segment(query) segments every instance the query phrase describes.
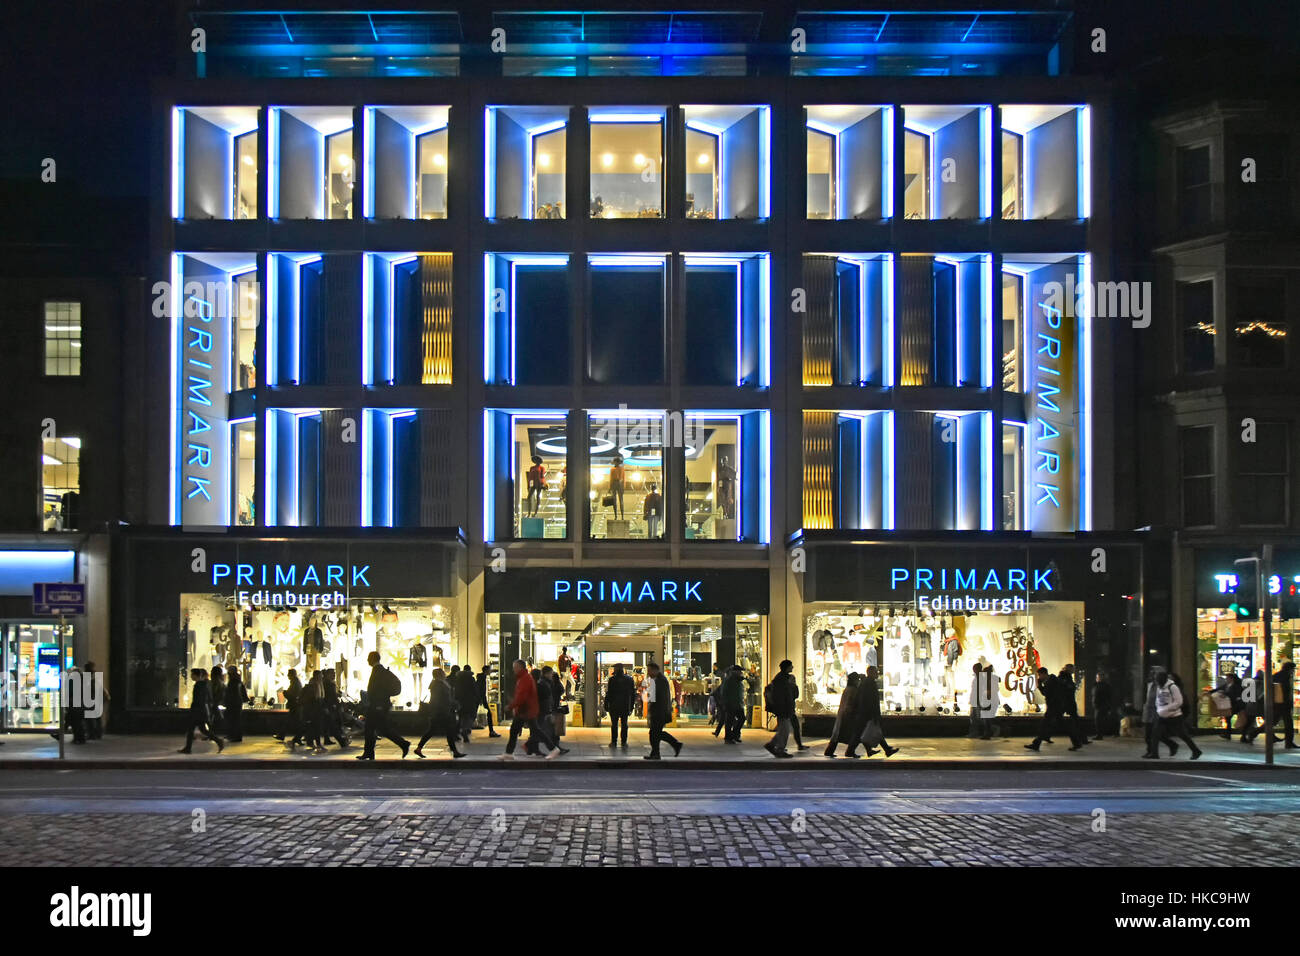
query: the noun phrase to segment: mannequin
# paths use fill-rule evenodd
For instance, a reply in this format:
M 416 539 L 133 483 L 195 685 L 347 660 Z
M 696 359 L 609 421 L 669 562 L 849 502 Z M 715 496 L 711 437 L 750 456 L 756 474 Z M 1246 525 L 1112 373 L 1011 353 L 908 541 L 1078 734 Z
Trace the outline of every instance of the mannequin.
M 252 631 L 252 640 L 250 644 L 250 654 L 251 660 L 250 669 L 249 694 L 255 700 L 261 698 L 270 703 L 274 692 L 272 688 L 272 643 L 264 639 L 261 630 Z
M 347 682 L 348 664 L 347 659 L 340 655 L 335 665 L 336 686 L 340 695 L 347 695 Z
M 411 645 L 408 654 L 408 664 L 411 669 L 414 692 L 414 698 L 417 703 L 422 699 L 424 686 L 424 674 L 427 663 L 427 652 L 423 643 L 417 642 Z
M 527 487 L 527 513 L 530 518 L 536 516 L 540 506 L 542 498 L 547 488 L 546 471 L 542 458 L 538 455 L 532 455 L 531 460 L 531 466 L 526 473 Z
M 315 613 L 309 613 L 306 619 L 306 623 L 303 631 L 302 648 L 305 659 L 305 666 L 308 677 L 320 668 L 320 655 L 324 648 L 324 640 L 322 631 L 316 622 L 316 617 Z

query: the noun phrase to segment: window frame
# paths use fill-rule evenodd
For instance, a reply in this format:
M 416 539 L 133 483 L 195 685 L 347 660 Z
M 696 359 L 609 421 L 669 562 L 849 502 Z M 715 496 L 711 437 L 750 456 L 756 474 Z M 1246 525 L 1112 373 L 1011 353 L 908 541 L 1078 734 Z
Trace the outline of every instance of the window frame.
M 49 379 L 82 378 L 82 355 L 80 351 L 84 346 L 84 324 L 82 318 L 82 307 L 84 303 L 81 299 L 66 299 L 57 298 L 42 300 L 43 350 L 42 377 Z M 71 322 L 71 308 L 66 314 L 61 310 L 51 316 L 51 306 L 75 306 L 76 318 L 76 337 L 62 337 L 58 335 L 51 336 L 50 322 Z M 70 354 L 66 358 L 58 356 L 50 356 L 50 342 L 60 342 L 77 343 L 69 346 L 69 351 L 78 350 L 75 357 L 76 371 L 51 371 L 51 362 L 55 363 L 55 368 L 66 362 L 70 367 L 75 358 Z

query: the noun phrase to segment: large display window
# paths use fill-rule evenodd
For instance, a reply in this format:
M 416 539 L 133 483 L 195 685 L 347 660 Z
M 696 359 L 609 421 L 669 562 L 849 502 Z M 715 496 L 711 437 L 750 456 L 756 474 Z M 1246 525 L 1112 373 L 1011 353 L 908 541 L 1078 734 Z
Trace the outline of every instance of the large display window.
M 179 599 L 183 654 L 171 676 L 156 673 L 153 683 L 136 682 L 135 703 L 157 706 L 188 706 L 192 689 L 189 668 L 238 668 L 255 709 L 283 709 L 290 668 L 304 684 L 317 671 L 333 670 L 341 694 L 354 698 L 366 687 L 371 669 L 367 662 L 370 652 L 380 652 L 383 665 L 402 678 L 402 693 L 393 699 L 395 709 L 416 709 L 427 690 L 426 677 L 429 668 L 457 665 L 458 633 L 450 600 L 401 598 L 331 601 L 329 594 L 311 595 L 321 600 L 300 606 L 244 602 L 225 594 L 182 594 Z
M 75 639 L 75 624 L 65 623 L 63 636 L 65 649 L 62 670 L 59 659 L 59 635 L 55 622 L 0 622 L 0 661 L 4 674 L 3 693 L 0 697 L 0 709 L 5 730 L 58 730 L 61 710 L 61 674 L 75 665 L 73 650 Z
M 1028 607 L 1022 599 L 993 600 L 998 609 L 985 612 L 928 613 L 912 604 L 853 606 L 825 603 L 806 607 L 805 628 L 807 670 L 803 689 L 804 713 L 835 712 L 850 673 L 864 673 L 867 667 L 876 666 L 881 674 L 882 712 L 895 714 L 968 715 L 972 667 L 993 667 L 1004 715 L 1039 714 L 1045 705 L 1034 674 L 1041 665 L 1056 673 L 1075 660 L 1075 644 L 1081 640 L 1084 614 L 1083 602 L 1038 602 Z M 1018 604 L 1026 608 L 1019 612 L 1001 610 Z

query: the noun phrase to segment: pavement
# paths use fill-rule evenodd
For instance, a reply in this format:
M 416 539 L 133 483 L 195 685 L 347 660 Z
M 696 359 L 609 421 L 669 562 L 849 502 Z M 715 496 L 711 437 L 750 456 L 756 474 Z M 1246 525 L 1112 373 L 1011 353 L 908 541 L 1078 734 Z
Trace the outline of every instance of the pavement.
M 679 758 L 665 744 L 659 763 L 642 760 L 649 747 L 645 729 L 633 728 L 628 749 L 609 749 L 607 728 L 570 728 L 563 742 L 571 752 L 552 760 L 526 756 L 521 743 L 512 762 L 498 761 L 506 741 L 476 730 L 465 749 L 470 756 L 454 761 L 457 768 L 540 768 L 583 769 L 652 766 L 656 769 L 739 769 L 803 770 L 811 767 L 847 772 L 918 765 L 965 768 L 991 764 L 1029 768 L 1158 768 L 1189 763 L 1188 752 L 1182 745 L 1172 760 L 1164 750 L 1160 760 L 1143 760 L 1144 744 L 1139 739 L 1107 738 L 1070 753 L 1068 737 L 1060 736 L 1036 753 L 1024 749 L 1024 737 L 981 741 L 962 738 L 899 738 L 892 742 L 902 750 L 892 758 L 828 759 L 823 754 L 826 738 L 806 738 L 809 748 L 787 761 L 774 758 L 761 747 L 769 734 L 755 730 L 748 731 L 740 745 L 726 745 L 705 729 L 673 729 L 684 745 Z M 58 760 L 58 743 L 45 734 L 11 734 L 0 737 L 0 770 L 188 767 L 217 760 L 230 769 L 271 769 L 296 767 L 361 769 L 366 763 L 354 759 L 361 749 L 359 739 L 346 749 L 332 747 L 322 753 L 291 747 L 270 737 L 247 737 L 219 754 L 214 744 L 196 740 L 192 755 L 177 754 L 182 737 L 143 735 L 110 735 L 83 745 L 65 744 L 66 759 Z M 1264 742 L 1261 736 L 1251 746 L 1210 735 L 1195 738 L 1205 755 L 1194 763 L 1199 769 L 1264 765 Z M 418 759 L 413 752 L 404 761 L 395 745 L 381 740 L 375 765 L 416 770 L 453 761 L 444 740 L 436 738 L 425 747 L 427 759 Z M 1300 750 L 1286 750 L 1278 743 L 1274 756 L 1278 767 L 1300 768 Z

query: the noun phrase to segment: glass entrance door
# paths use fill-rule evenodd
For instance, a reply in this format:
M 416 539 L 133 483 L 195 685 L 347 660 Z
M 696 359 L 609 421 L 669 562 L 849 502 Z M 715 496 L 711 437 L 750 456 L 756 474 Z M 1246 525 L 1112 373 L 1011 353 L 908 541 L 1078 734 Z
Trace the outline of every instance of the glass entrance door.
M 0 716 L 6 730 L 57 730 L 60 718 L 60 680 L 62 668 L 73 667 L 73 624 L 66 625 L 65 639 L 65 659 L 60 666 L 56 625 L 52 622 L 1 622 L 0 629 L 3 640 L 0 650 L 4 674 L 3 697 L 0 701 Z

